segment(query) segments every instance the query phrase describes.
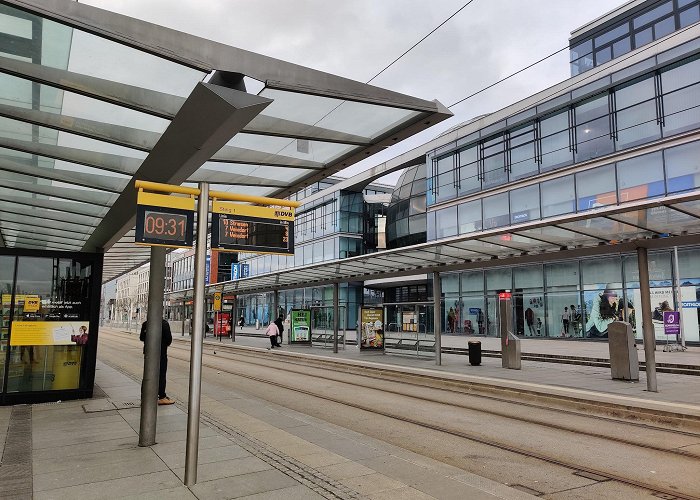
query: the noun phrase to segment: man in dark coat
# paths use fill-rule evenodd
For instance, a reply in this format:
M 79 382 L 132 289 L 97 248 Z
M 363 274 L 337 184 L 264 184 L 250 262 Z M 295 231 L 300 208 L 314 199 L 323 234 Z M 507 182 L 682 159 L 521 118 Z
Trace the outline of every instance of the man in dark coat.
M 158 405 L 170 405 L 175 403 L 175 401 L 167 396 L 166 391 L 166 376 L 168 360 L 167 357 L 167 348 L 172 344 L 172 334 L 168 322 L 163 318 L 162 323 L 161 350 L 160 355 L 159 389 L 158 387 Z M 147 321 L 142 324 L 140 336 L 140 341 L 145 342 L 147 329 Z M 144 354 L 145 352 L 145 345 L 144 347 Z

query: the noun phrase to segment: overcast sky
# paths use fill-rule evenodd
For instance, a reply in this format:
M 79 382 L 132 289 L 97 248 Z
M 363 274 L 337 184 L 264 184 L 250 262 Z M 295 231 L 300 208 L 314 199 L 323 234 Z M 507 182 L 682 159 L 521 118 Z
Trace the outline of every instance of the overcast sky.
M 463 5 L 467 0 L 246 0 L 81 0 L 86 3 L 263 54 L 365 82 Z M 406 56 L 371 83 L 375 85 L 427 99 L 437 99 L 447 106 L 499 79 L 567 45 L 571 31 L 622 4 L 621 0 L 476 0 Z M 408 141 L 403 142 L 378 155 L 365 168 L 395 156 L 434 137 L 444 130 L 477 115 L 495 111 L 569 77 L 568 53 L 564 52 L 510 80 L 451 109 L 456 116 Z M 398 173 L 383 180 L 394 183 Z M 361 168 L 355 167 L 345 174 L 355 173 Z

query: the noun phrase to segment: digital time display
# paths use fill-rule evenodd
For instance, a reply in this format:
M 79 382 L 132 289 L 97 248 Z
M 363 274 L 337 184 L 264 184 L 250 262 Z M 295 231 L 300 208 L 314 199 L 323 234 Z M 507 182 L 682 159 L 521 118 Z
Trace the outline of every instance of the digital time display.
M 235 215 L 214 213 L 212 221 L 212 248 L 218 248 L 223 250 L 265 253 L 293 254 L 293 221 L 268 219 Z
M 174 208 L 138 205 L 137 212 L 136 237 L 134 242 L 142 244 L 152 244 L 177 247 L 191 247 L 193 239 L 193 225 L 194 219 L 193 212 Z

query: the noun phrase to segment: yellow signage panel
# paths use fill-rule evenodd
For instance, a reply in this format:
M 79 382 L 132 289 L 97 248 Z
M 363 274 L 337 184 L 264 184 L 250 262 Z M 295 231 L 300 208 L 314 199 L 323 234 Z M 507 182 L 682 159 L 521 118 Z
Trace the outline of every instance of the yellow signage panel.
M 40 305 L 40 299 L 38 295 L 17 294 L 15 297 L 15 305 L 24 305 L 24 312 L 38 312 Z M 12 294 L 2 294 L 2 305 L 9 305 L 11 301 Z M 27 309 L 27 302 L 29 301 L 34 303 L 37 305 L 32 305 L 29 307 L 36 307 L 36 309 L 30 310 Z
M 213 213 L 233 215 L 288 221 L 294 221 L 294 208 L 285 207 L 281 208 L 256 206 L 230 202 L 222 202 L 214 199 L 212 207 Z
M 10 346 L 17 346 L 40 345 L 86 345 L 88 337 L 88 321 L 65 322 L 29 321 L 13 321 L 11 325 L 11 331 Z
M 139 191 L 137 197 L 137 205 L 153 206 L 194 211 L 195 207 L 195 199 L 191 197 L 168 195 Z
M 221 311 L 222 305 L 222 293 L 220 292 L 215 292 L 214 295 L 214 300 L 213 307 L 214 311 Z
M 40 308 L 41 301 L 38 296 L 26 296 L 24 304 L 24 312 L 38 312 Z

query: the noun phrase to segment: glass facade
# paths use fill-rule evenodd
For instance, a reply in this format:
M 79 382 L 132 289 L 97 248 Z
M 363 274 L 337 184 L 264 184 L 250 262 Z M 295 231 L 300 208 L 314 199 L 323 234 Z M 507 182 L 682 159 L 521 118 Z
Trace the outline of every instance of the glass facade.
M 642 337 L 638 311 L 641 305 L 636 254 L 552 262 L 544 264 L 508 267 L 448 274 L 441 277 L 445 304 L 443 315 L 444 333 L 495 336 L 497 290 L 510 289 L 513 293 L 513 311 L 515 334 L 525 337 L 572 338 L 603 338 L 607 336 L 606 327 L 611 320 L 625 318 L 631 322 L 637 338 Z M 700 342 L 699 327 L 700 311 L 697 307 L 700 292 L 700 248 L 686 248 L 679 251 L 679 289 L 680 305 L 675 302 L 672 251 L 649 252 L 649 264 L 653 323 L 657 340 L 665 339 L 660 313 L 666 308 L 680 311 L 687 342 Z M 570 322 L 566 326 L 562 320 L 565 313 L 570 315 Z M 608 301 L 606 308 L 601 303 L 603 297 Z
M 697 55 L 620 85 L 614 86 L 584 100 L 571 103 L 563 109 L 543 115 L 526 124 L 477 141 L 456 151 L 429 154 L 430 175 L 427 180 L 427 207 L 497 186 L 601 157 L 655 140 L 700 128 L 700 59 Z M 644 173 L 631 181 L 624 162 L 617 162 L 618 188 L 626 191 L 619 201 L 653 197 L 698 187 L 700 180 L 694 174 L 696 167 L 690 165 L 687 171 L 673 169 L 664 176 L 661 155 L 629 161 L 638 173 L 640 168 Z M 575 211 L 576 205 L 572 191 L 554 195 L 557 200 L 550 199 L 550 186 L 542 183 L 542 217 Z M 615 192 L 615 183 L 608 180 L 610 190 L 598 185 L 599 193 L 591 193 L 593 203 L 607 204 L 611 200 L 598 200 Z M 484 227 L 498 227 L 497 217 L 507 215 L 488 213 L 482 220 L 491 222 Z M 562 185 L 573 186 L 573 179 L 556 181 Z M 674 156 L 681 154 L 679 149 L 669 149 L 667 154 Z M 579 192 L 579 207 L 584 208 L 586 201 Z M 484 206 L 493 205 L 495 200 L 483 199 Z M 451 230 L 442 229 L 437 232 L 446 237 Z M 637 190 L 627 184 L 639 181 Z M 584 182 L 582 175 L 577 186 Z M 608 178 L 612 171 L 608 166 Z
M 396 248 L 426 242 L 426 166 L 422 164 L 406 169 L 399 179 L 393 192 L 387 211 L 386 231 L 387 249 Z
M 647 2 L 642 8 L 599 30 L 578 37 L 570 42 L 570 57 L 571 75 L 575 76 L 670 34 L 677 30 L 682 29 L 700 20 L 700 1 L 670 0 L 663 2 L 656 0 Z

